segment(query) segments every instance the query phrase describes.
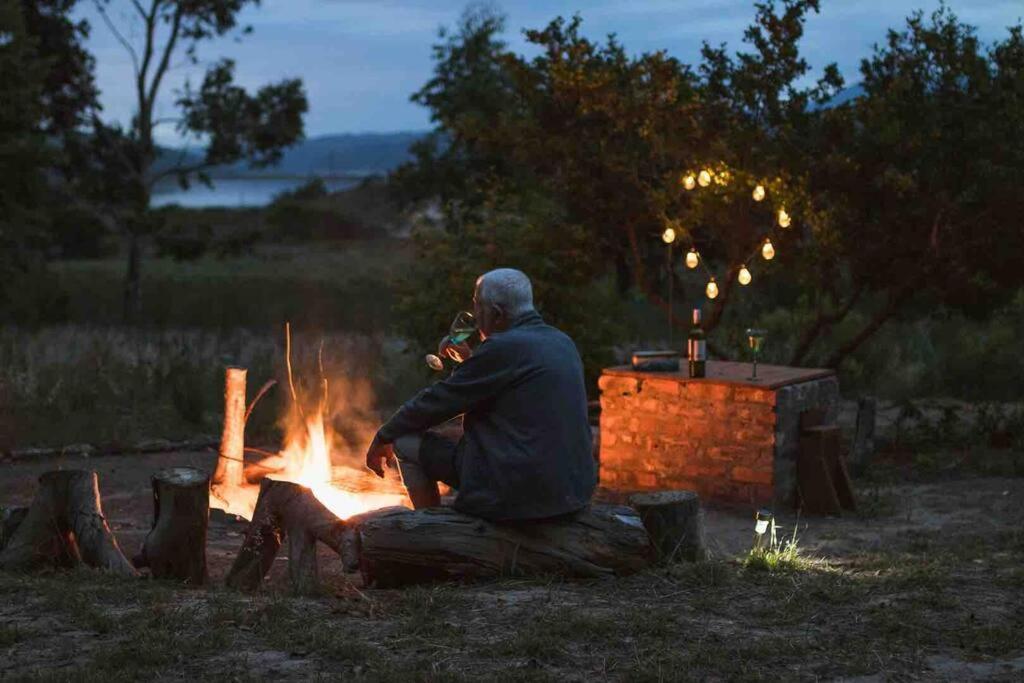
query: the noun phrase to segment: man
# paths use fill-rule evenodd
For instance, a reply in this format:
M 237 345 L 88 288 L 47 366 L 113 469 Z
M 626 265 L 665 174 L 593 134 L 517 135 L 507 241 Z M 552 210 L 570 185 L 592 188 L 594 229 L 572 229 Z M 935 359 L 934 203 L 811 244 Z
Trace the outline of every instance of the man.
M 461 362 L 449 378 L 436 382 L 402 406 L 378 432 L 366 455 L 366 466 L 382 477 L 385 465 L 396 455 L 405 485 L 415 508 L 439 506 L 438 480 L 458 490 L 454 505 L 458 510 L 495 521 L 548 518 L 575 512 L 587 505 L 596 483 L 582 365 L 577 349 L 569 336 L 546 324 L 534 309 L 530 280 L 519 270 L 499 269 L 484 274 L 476 282 L 473 305 L 482 341 L 472 353 L 467 346 L 452 347 L 442 342 L 441 353 Z M 426 430 L 463 414 L 463 437 L 456 442 Z

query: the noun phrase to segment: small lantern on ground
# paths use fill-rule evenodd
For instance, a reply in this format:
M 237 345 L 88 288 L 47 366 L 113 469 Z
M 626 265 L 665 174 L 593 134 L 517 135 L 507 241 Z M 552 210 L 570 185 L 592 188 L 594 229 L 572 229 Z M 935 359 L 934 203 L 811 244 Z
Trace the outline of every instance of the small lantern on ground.
M 776 544 L 776 530 L 773 513 L 768 510 L 762 509 L 757 511 L 755 518 L 755 532 L 753 546 L 753 551 L 764 551 L 773 548 Z

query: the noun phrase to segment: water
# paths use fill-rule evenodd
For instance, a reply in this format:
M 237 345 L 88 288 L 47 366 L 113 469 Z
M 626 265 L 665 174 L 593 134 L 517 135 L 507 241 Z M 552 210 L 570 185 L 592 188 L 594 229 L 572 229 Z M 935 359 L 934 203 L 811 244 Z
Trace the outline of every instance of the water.
M 154 208 L 174 204 L 189 208 L 224 207 L 257 207 L 269 205 L 274 197 L 283 192 L 293 190 L 309 182 L 308 178 L 230 178 L 228 179 L 214 179 L 214 186 L 210 188 L 198 183 L 192 185 L 188 190 L 184 191 L 174 182 L 162 183 L 155 188 L 151 203 Z M 351 189 L 361 181 L 353 178 L 324 179 L 329 192 Z

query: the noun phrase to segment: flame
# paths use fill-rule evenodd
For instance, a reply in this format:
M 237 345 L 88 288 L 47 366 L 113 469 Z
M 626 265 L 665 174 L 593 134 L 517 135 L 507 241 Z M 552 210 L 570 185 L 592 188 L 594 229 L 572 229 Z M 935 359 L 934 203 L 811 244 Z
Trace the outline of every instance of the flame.
M 333 401 L 329 406 L 325 380 L 323 380 L 323 396 L 317 403 L 316 409 L 308 413 L 298 410 L 296 401 L 287 424 L 284 446 L 277 454 L 268 454 L 259 461 L 247 463 L 240 480 L 215 482 L 211 489 L 210 506 L 247 519 L 252 519 L 258 496 L 260 479 L 266 478 L 294 482 L 308 487 L 319 501 L 341 519 L 382 507 L 399 506 L 412 507 L 396 472 L 382 480 L 363 467 L 362 457 L 374 433 L 376 416 L 372 411 L 373 393 L 367 381 L 359 381 L 344 376 L 333 381 L 342 388 L 333 392 Z M 325 419 L 325 415 L 338 416 L 345 425 L 343 436 L 335 434 Z

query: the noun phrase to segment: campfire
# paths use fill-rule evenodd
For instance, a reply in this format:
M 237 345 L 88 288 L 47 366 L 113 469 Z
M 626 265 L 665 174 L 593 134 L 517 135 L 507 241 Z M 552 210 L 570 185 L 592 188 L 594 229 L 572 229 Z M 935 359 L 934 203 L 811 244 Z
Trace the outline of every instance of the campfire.
M 268 382 L 247 409 L 245 404 L 246 370 L 231 367 L 226 372 L 224 429 L 217 469 L 212 479 L 210 507 L 251 520 L 255 509 L 261 482 L 264 478 L 295 483 L 307 487 L 324 506 L 340 519 L 383 507 L 411 506 L 396 473 L 382 480 L 362 467 L 362 455 L 374 434 L 373 396 L 367 382 L 345 376 L 334 376 L 329 383 L 324 371 L 322 347 L 316 359 L 320 372 L 319 393 L 315 401 L 303 400 L 297 391 L 292 375 L 290 330 L 286 329 L 286 358 L 291 401 L 283 447 L 277 454 L 244 447 L 244 427 L 252 408 L 273 382 Z M 346 435 L 336 434 L 331 424 L 344 423 Z M 247 452 L 261 457 L 248 463 L 243 456 Z

